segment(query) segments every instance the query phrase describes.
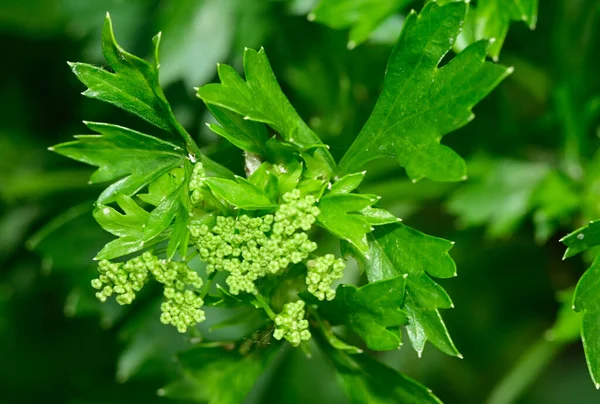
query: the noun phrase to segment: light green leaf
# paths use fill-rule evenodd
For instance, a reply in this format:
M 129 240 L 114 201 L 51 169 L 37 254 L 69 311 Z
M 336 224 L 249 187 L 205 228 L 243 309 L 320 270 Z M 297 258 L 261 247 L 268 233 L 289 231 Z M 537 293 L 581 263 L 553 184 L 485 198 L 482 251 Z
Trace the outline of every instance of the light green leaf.
M 439 308 L 453 308 L 451 300 L 443 288 L 431 279 L 429 275 L 441 278 L 456 277 L 456 267 L 448 252 L 454 244 L 446 240 L 426 235 L 402 224 L 398 223 L 376 228 L 368 237 L 368 257 L 355 251 L 354 255 L 370 282 L 374 282 L 407 274 L 406 294 L 404 308 L 409 320 L 407 327 L 408 334 L 414 348 L 420 356 L 426 341 L 430 341 L 444 353 L 455 356 L 460 356 L 453 343 L 438 311 Z
M 470 7 L 464 26 L 462 33 L 458 37 L 456 45 L 457 49 L 461 50 L 470 44 L 482 39 L 495 40 L 490 45 L 488 52 L 491 57 L 497 60 L 512 21 L 523 21 L 528 25 L 531 30 L 535 29 L 537 18 L 538 0 L 479 0 L 476 6 Z
M 57 145 L 50 149 L 60 154 L 84 163 L 99 167 L 90 179 L 90 183 L 97 183 L 115 181 L 102 192 L 98 199 L 99 203 L 104 204 L 114 201 L 116 196 L 120 194 L 131 196 L 172 169 L 181 165 L 185 159 L 185 153 L 182 148 L 174 144 L 124 127 L 108 124 L 87 122 L 86 125 L 101 135 L 82 135 L 76 136 L 78 140 Z
M 162 129 L 170 131 L 177 125 L 170 106 L 167 101 L 159 84 L 158 71 L 158 48 L 160 41 L 160 34 L 154 38 L 155 63 L 151 65 L 144 60 L 123 50 L 117 43 L 114 34 L 110 17 L 107 13 L 102 34 L 102 48 L 105 59 L 113 72 L 86 63 L 70 63 L 71 68 L 80 81 L 88 87 L 82 94 L 86 96 L 104 101 L 133 114 Z
M 152 182 L 148 187 L 148 192 L 144 194 L 137 194 L 137 197 L 144 202 L 157 207 L 161 202 L 179 187 L 183 180 L 184 173 L 184 169 L 180 168 L 176 168 L 158 178 L 158 179 Z
M 184 374 L 183 378 L 159 390 L 159 394 L 172 399 L 198 402 L 212 404 L 237 404 L 242 403 L 255 384 L 260 375 L 264 372 L 273 358 L 276 350 L 259 350 L 250 352 L 244 356 L 235 351 L 219 348 L 195 348 L 179 355 L 179 360 L 183 368 Z
M 386 210 L 379 208 L 368 207 L 359 212 L 360 214 L 365 221 L 374 226 L 389 224 L 394 223 L 401 221 L 401 220 Z
M 148 220 L 149 214 L 132 200 L 133 199 L 125 195 L 119 195 L 115 198 L 117 203 L 124 213 L 122 214 L 115 209 L 109 206 L 98 204 L 93 213 L 94 217 L 103 229 L 119 238 L 108 243 L 96 256 L 96 260 L 107 259 L 112 259 L 138 251 L 144 248 L 145 241 L 144 236 L 144 226 Z
M 568 247 L 562 259 L 566 259 L 578 254 L 590 248 L 600 245 L 600 220 L 595 221 L 590 221 L 590 223 L 582 227 L 562 238 L 560 241 Z
M 369 349 L 382 351 L 396 349 L 401 346 L 401 336 L 398 327 L 406 323 L 406 314 L 402 309 L 405 292 L 406 278 L 403 274 L 396 277 L 368 284 L 359 288 L 352 285 L 338 285 L 334 301 L 321 303 L 319 307 L 331 322 L 335 324 L 343 324 L 349 327 L 363 339 Z
M 386 18 L 410 4 L 414 0 L 321 0 L 308 16 L 309 20 L 322 23 L 336 29 L 343 29 L 350 28 L 348 47 L 351 49 L 365 41 L 369 36 Z
M 508 235 L 515 230 L 528 213 L 534 209 L 534 198 L 536 191 L 549 172 L 549 168 L 546 164 L 512 160 L 482 160 L 473 163 L 470 167 L 477 168 L 480 174 L 475 176 L 469 182 L 461 185 L 452 195 L 447 205 L 448 212 L 458 216 L 459 226 L 466 227 L 487 225 L 487 234 L 493 237 L 502 237 Z
M 230 110 L 213 105 L 206 104 L 211 113 L 221 125 L 211 124 L 207 124 L 210 130 L 228 140 L 240 149 L 264 156 L 266 155 L 265 148 L 266 144 L 269 139 L 267 130 L 264 124 L 244 119 L 242 116 Z
M 320 199 L 318 206 L 321 212 L 317 217 L 317 223 L 339 238 L 347 241 L 356 247 L 362 253 L 367 254 L 369 249 L 366 236 L 372 229 L 368 221 L 358 213 L 377 202 L 380 199 L 372 195 L 346 194 L 339 194 L 335 195 L 327 195 Z
M 184 256 L 187 248 L 189 235 L 188 226 L 190 206 L 188 185 L 189 181 L 189 175 L 192 169 L 191 164 L 186 162 L 185 176 L 181 177 L 179 186 L 168 195 L 166 195 L 149 215 L 144 228 L 143 236 L 145 241 L 151 240 L 158 236 L 168 228 L 173 223 L 172 233 L 169 236 L 169 240 L 167 248 L 167 259 L 171 259 L 179 247 L 182 246 L 182 256 Z
M 257 51 L 247 48 L 244 54 L 244 69 L 246 77 L 245 82 L 232 67 L 222 64 L 218 66 L 218 72 L 221 82 L 220 84 L 212 83 L 198 89 L 198 95 L 205 103 L 228 109 L 242 116 L 246 119 L 268 124 L 286 140 L 303 150 L 322 144 L 319 138 L 306 124 L 297 113 L 284 94 L 276 80 L 264 50 Z M 324 161 L 332 172 L 335 165 L 332 157 L 326 149 L 321 149 L 316 152 L 320 160 Z
M 340 384 L 349 398 L 351 404 L 362 404 L 366 403 L 373 404 L 441 404 L 440 400 L 427 388 L 414 380 L 388 367 L 364 354 L 356 355 L 349 355 L 344 352 L 333 349 L 322 343 L 321 346 L 335 366 L 338 383 Z
M 378 158 L 393 157 L 405 168 L 409 177 L 415 181 L 426 177 L 436 181 L 456 181 L 465 179 L 466 170 L 464 160 L 448 147 L 440 144 L 441 137 L 467 124 L 473 117 L 471 109 L 505 78 L 512 70 L 485 61 L 487 44 L 483 42 L 475 43 L 442 67 L 438 68 L 440 61 L 450 48 L 460 29 L 466 13 L 467 5 L 462 2 L 451 2 L 442 6 L 430 1 L 418 15 L 413 12 L 407 17 L 402 32 L 389 60 L 383 90 L 369 119 L 350 148 L 341 160 L 339 170 L 340 175 L 359 170 L 365 163 Z
M 359 173 L 349 174 L 334 182 L 331 187 L 328 194 L 332 195 L 336 194 L 340 194 L 349 193 L 356 189 L 360 184 L 363 180 L 366 173 L 365 171 Z
M 263 191 L 242 177 L 236 176 L 236 181 L 219 178 L 207 178 L 206 183 L 214 194 L 218 197 L 226 201 L 235 207 L 241 209 L 255 210 L 264 209 L 270 209 L 275 207 L 274 202 L 269 199 Z

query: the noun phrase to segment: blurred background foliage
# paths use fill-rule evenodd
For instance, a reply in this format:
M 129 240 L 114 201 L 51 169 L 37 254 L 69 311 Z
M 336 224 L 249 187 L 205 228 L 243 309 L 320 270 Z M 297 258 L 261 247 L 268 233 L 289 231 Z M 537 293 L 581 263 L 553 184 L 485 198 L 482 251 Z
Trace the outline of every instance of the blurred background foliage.
M 3 58 L 0 76 L 0 401 L 8 403 L 91 403 L 170 402 L 156 393 L 174 379 L 186 360 L 175 361 L 176 353 L 195 343 L 159 323 L 153 298 L 143 298 L 129 309 L 96 302 L 89 283 L 97 271 L 91 259 L 108 239 L 89 213 L 100 189 L 86 184 L 92 170 L 48 152 L 45 148 L 86 130 L 80 120 L 103 121 L 154 131 L 150 127 L 110 106 L 79 96 L 84 88 L 70 72 L 66 60 L 101 64 L 100 33 L 105 11 L 110 11 L 121 46 L 135 54 L 149 55 L 152 35 L 162 30 L 161 81 L 179 119 L 209 154 L 225 164 L 242 167 L 241 152 L 209 132 L 204 124 L 208 115 L 192 88 L 216 79 L 216 62 L 227 62 L 240 69 L 243 47 L 265 47 L 283 89 L 299 112 L 339 158 L 365 122 L 381 89 L 387 59 L 409 6 L 420 8 L 423 1 L 339 1 L 337 10 L 326 10 L 314 0 L 83 0 L 0 0 L 0 40 Z M 586 256 L 562 262 L 563 247 L 557 240 L 588 220 L 600 218 L 600 162 L 598 132 L 600 105 L 600 3 L 595 0 L 545 0 L 540 6 L 537 28 L 532 32 L 524 22 L 512 22 L 498 62 L 515 67 L 515 73 L 475 109 L 476 120 L 447 138 L 447 143 L 469 160 L 469 180 L 456 185 L 423 181 L 413 185 L 394 163 L 369 166 L 365 191 L 383 196 L 383 205 L 420 231 L 457 241 L 452 252 L 460 277 L 443 282 L 456 306 L 443 315 L 464 360 L 447 357 L 430 346 L 419 360 L 410 348 L 379 356 L 385 363 L 427 385 L 446 403 L 506 402 L 525 380 L 519 403 L 597 403 L 600 397 L 589 378 L 578 336 L 578 318 L 565 309 L 554 327 L 561 301 L 570 302 L 558 292 L 572 288 L 587 266 Z M 247 403 L 346 402 L 327 363 L 317 355 L 308 360 L 300 350 L 287 350 L 261 378 Z M 208 384 L 219 375 L 199 373 L 190 377 Z M 193 387 L 198 397 L 206 387 Z

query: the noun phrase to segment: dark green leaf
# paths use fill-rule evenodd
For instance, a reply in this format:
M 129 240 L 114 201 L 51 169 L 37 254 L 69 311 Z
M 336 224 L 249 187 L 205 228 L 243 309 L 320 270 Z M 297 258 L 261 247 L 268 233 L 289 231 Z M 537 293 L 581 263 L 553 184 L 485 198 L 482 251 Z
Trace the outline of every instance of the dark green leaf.
M 102 34 L 102 48 L 104 56 L 112 72 L 92 65 L 81 63 L 70 63 L 71 68 L 80 81 L 88 87 L 83 95 L 113 104 L 117 107 L 134 114 L 160 128 L 169 131 L 173 129 L 177 124 L 170 107 L 159 84 L 158 71 L 158 48 L 160 41 L 160 34 L 154 38 L 155 63 L 151 64 L 123 50 L 117 43 L 114 36 L 111 19 L 107 13 Z
M 335 350 L 323 344 L 322 347 L 335 366 L 338 381 L 346 393 L 352 404 L 440 404 L 441 402 L 428 388 L 388 367 L 364 354 L 350 356 L 343 352 Z
M 456 181 L 465 179 L 466 171 L 464 160 L 451 149 L 440 144 L 441 137 L 467 124 L 473 117 L 471 109 L 505 78 L 512 70 L 485 61 L 487 46 L 485 42 L 475 43 L 457 56 L 442 68 L 438 68 L 439 62 L 451 47 L 453 40 L 457 36 L 466 13 L 467 5 L 462 2 L 451 2 L 443 6 L 430 1 L 419 15 L 413 12 L 407 17 L 400 37 L 394 48 L 388 64 L 383 91 L 370 117 L 355 141 L 340 162 L 339 173 L 344 174 L 356 171 L 369 161 L 384 157 L 395 157 L 413 181 L 426 178 L 438 181 Z
M 101 135 L 82 135 L 76 136 L 78 140 L 57 145 L 52 150 L 60 154 L 91 165 L 99 167 L 90 180 L 91 184 L 118 180 L 106 188 L 98 198 L 98 202 L 104 204 L 114 201 L 116 196 L 120 194 L 131 196 L 172 169 L 181 165 L 185 159 L 184 150 L 179 146 L 133 130 L 119 126 L 101 123 L 86 122 L 86 125 Z
M 560 306 L 555 324 L 545 334 L 545 339 L 559 343 L 570 343 L 575 341 L 579 336 L 581 332 L 582 318 L 581 314 L 574 311 L 572 306 L 573 304 L 574 289 L 569 289 L 558 293 L 557 299 L 560 304 Z
M 355 251 L 355 257 L 371 283 L 407 274 L 406 295 L 404 305 L 409 321 L 407 328 L 408 334 L 414 348 L 420 356 L 428 339 L 442 351 L 450 355 L 460 356 L 450 337 L 437 308 L 453 308 L 451 300 L 443 288 L 431 279 L 429 275 L 441 278 L 456 277 L 456 265 L 447 252 L 452 248 L 453 242 L 426 235 L 402 224 L 398 223 L 378 227 L 368 237 L 368 258 Z
M 235 351 L 219 348 L 196 348 L 178 355 L 184 371 L 184 377 L 160 390 L 158 394 L 177 400 L 187 400 L 211 404 L 241 404 L 253 387 L 259 377 L 265 370 L 273 358 L 276 350 L 259 350 L 242 355 Z
M 219 107 L 215 105 L 207 104 L 208 108 L 217 121 L 221 124 L 221 126 L 214 124 L 207 124 L 210 130 L 223 137 L 239 148 L 243 150 L 265 156 L 265 145 L 269 139 L 266 127 L 261 122 L 255 122 L 245 119 L 240 115 L 228 109 Z
M 400 332 L 397 327 L 406 323 L 406 315 L 402 309 L 405 294 L 406 276 L 401 275 L 396 277 L 367 284 L 359 288 L 352 285 L 341 285 L 337 287 L 335 300 L 328 302 L 324 302 L 319 306 L 327 318 L 335 324 L 343 324 L 349 327 L 363 339 L 369 349 L 382 351 L 400 348 L 401 343 Z
M 487 233 L 493 237 L 499 237 L 506 236 L 513 232 L 528 213 L 534 209 L 534 196 L 537 189 L 549 172 L 549 167 L 545 164 L 512 160 L 481 160 L 473 163 L 470 167 L 478 168 L 483 178 L 477 176 L 467 183 L 463 184 L 452 196 L 447 205 L 449 211 L 458 216 L 460 225 L 464 227 L 487 225 Z

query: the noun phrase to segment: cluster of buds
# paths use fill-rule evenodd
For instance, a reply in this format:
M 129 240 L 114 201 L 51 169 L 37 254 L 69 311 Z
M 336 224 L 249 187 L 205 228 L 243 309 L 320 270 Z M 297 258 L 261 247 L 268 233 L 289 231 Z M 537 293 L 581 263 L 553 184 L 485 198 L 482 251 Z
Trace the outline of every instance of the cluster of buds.
M 164 285 L 164 295 L 166 299 L 161 306 L 162 314 L 160 320 L 165 324 L 171 324 L 177 328 L 179 332 L 185 332 L 187 328 L 205 320 L 205 315 L 201 308 L 205 302 L 194 290 L 202 288 L 203 282 L 196 272 L 183 263 L 160 260 L 148 251 L 124 263 L 112 263 L 107 260 L 100 261 L 99 268 L 100 276 L 92 281 L 92 286 L 99 291 L 95 295 L 103 302 L 114 293 L 117 302 L 122 305 L 131 303 L 135 298 L 135 292 L 139 292 L 147 282 L 150 274 L 160 283 Z
M 307 232 L 314 223 L 319 212 L 315 198 L 309 195 L 302 198 L 298 189 L 283 195 L 284 204 L 280 205 L 274 215 L 268 214 L 258 217 L 240 216 L 236 218 L 220 216 L 216 218 L 216 223 L 212 228 L 204 224 L 190 226 L 190 233 L 202 260 L 207 263 L 207 271 L 228 271 L 229 275 L 226 281 L 232 294 L 236 295 L 241 292 L 256 293 L 255 281 L 269 274 L 279 274 L 291 264 L 297 264 L 307 259 L 309 254 L 317 248 L 316 244 L 308 238 Z
M 308 261 L 307 265 L 308 269 L 306 280 L 308 291 L 320 300 L 333 300 L 335 297 L 335 290 L 331 287 L 334 282 L 342 277 L 345 266 L 344 262 L 341 258 L 336 259 L 331 253 Z
M 99 277 L 95 279 L 91 282 L 93 288 L 97 289 L 96 296 L 100 301 L 105 302 L 107 298 L 115 294 L 117 303 L 121 305 L 131 304 L 137 294 L 147 282 L 149 272 L 153 270 L 158 263 L 158 259 L 149 253 L 144 253 L 142 256 L 136 257 L 124 263 L 112 263 L 106 259 L 99 262 L 98 269 L 100 273 Z
M 282 311 L 275 319 L 275 325 L 276 327 L 273 335 L 275 339 L 280 340 L 284 338 L 294 346 L 298 346 L 302 341 L 306 341 L 311 338 L 311 334 L 308 328 L 309 324 L 305 318 L 304 301 L 298 299 L 298 301 L 285 304 Z
M 202 198 L 201 188 L 202 189 L 206 175 L 205 170 L 201 162 L 195 162 L 189 183 L 189 189 L 191 193 L 190 199 L 193 204 L 197 204 Z

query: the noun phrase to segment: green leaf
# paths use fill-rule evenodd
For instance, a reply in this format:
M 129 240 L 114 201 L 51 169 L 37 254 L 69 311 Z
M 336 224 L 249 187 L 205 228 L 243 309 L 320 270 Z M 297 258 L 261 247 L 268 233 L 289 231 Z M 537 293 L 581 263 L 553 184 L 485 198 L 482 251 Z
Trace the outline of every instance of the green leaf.
M 166 195 L 149 215 L 144 228 L 143 236 L 145 241 L 151 240 L 158 236 L 164 231 L 174 222 L 167 247 L 167 259 L 171 259 L 179 247 L 182 246 L 182 256 L 185 256 L 189 237 L 188 224 L 190 208 L 189 193 L 188 186 L 190 173 L 192 169 L 190 162 L 186 162 L 185 176 L 181 178 L 179 186 L 168 195 Z
M 164 86 L 181 79 L 189 89 L 209 81 L 215 73 L 214 68 L 217 63 L 227 57 L 230 51 L 236 27 L 235 14 L 239 2 L 228 0 L 209 0 L 203 1 L 184 0 L 161 4 L 158 25 L 164 33 L 161 45 L 162 62 L 161 67 L 161 78 Z
M 430 1 L 418 16 L 414 11 L 407 17 L 402 32 L 389 60 L 383 90 L 369 119 L 350 148 L 340 162 L 339 171 L 341 175 L 359 170 L 365 163 L 378 158 L 393 157 L 405 168 L 409 177 L 415 181 L 425 177 L 437 181 L 456 181 L 465 179 L 466 170 L 464 160 L 448 147 L 440 144 L 442 136 L 467 124 L 473 117 L 471 109 L 505 78 L 512 70 L 485 61 L 487 46 L 486 42 L 478 42 L 470 46 L 441 68 L 437 66 L 450 48 L 460 29 L 468 6 L 462 2 L 451 2 L 442 6 Z
M 236 181 L 219 178 L 207 178 L 206 183 L 214 194 L 218 197 L 226 201 L 235 207 L 241 209 L 253 210 L 268 209 L 275 207 L 274 202 L 269 199 L 260 189 L 242 177 L 236 176 Z
M 600 245 L 600 220 L 595 221 L 590 221 L 590 223 L 582 227 L 562 238 L 560 241 L 568 247 L 562 259 L 566 259 L 578 254 L 590 248 Z
M 244 69 L 246 77 L 245 82 L 231 66 L 222 64 L 218 65 L 218 72 L 221 82 L 208 84 L 198 89 L 198 96 L 207 104 L 213 105 L 227 109 L 241 115 L 246 119 L 268 124 L 286 140 L 303 150 L 322 144 L 319 138 L 306 124 L 297 113 L 282 91 L 275 77 L 264 50 L 257 51 L 247 48 L 244 54 Z M 333 159 L 327 150 L 322 149 L 317 151 L 318 158 L 325 162 L 332 172 L 335 165 Z
M 403 275 L 408 275 L 406 279 L 406 295 L 404 305 L 409 321 L 407 327 L 408 335 L 414 348 L 420 356 L 424 348 L 425 342 L 429 340 L 444 353 L 455 356 L 460 356 L 453 343 L 437 309 L 453 307 L 452 301 L 443 288 L 431 279 L 429 275 L 440 278 L 456 277 L 456 267 L 448 252 L 454 244 L 446 240 L 426 235 L 399 223 L 378 227 L 368 237 L 368 258 L 355 250 L 354 255 L 370 282 L 374 282 Z
M 159 394 L 175 400 L 193 401 L 211 404 L 237 404 L 242 403 L 255 384 L 260 375 L 265 371 L 277 350 L 259 350 L 243 355 L 235 351 L 219 348 L 195 348 L 179 355 L 179 360 L 183 368 L 184 374 L 183 378 L 159 390 Z
M 158 49 L 160 41 L 160 34 L 154 38 L 155 61 L 152 65 L 142 59 L 123 50 L 117 43 L 113 31 L 111 19 L 107 12 L 102 34 L 102 48 L 104 56 L 112 72 L 108 70 L 85 63 L 69 63 L 74 73 L 81 82 L 88 87 L 82 94 L 88 97 L 104 101 L 133 114 L 162 129 L 170 131 L 178 125 L 167 101 L 159 84 L 158 71 L 159 66 L 158 55 Z
M 440 400 L 429 389 L 410 378 L 386 366 L 364 354 L 350 356 L 344 352 L 333 349 L 322 343 L 321 346 L 335 366 L 337 379 L 349 398 L 351 404 L 362 404 L 366 403 L 373 404 L 441 404 Z
M 317 217 L 317 220 L 320 225 L 339 238 L 347 241 L 353 245 L 361 252 L 367 254 L 369 249 L 366 236 L 372 229 L 368 221 L 358 213 L 380 200 L 376 197 L 371 195 L 347 194 L 335 194 L 333 195 L 327 195 L 320 199 L 318 206 L 321 212 Z
M 490 45 L 488 53 L 491 57 L 497 60 L 512 21 L 523 21 L 528 25 L 531 30 L 535 29 L 537 18 L 538 0 L 479 0 L 476 6 L 470 8 L 465 21 L 464 28 L 457 40 L 456 47 L 460 51 L 470 44 L 482 39 L 494 40 Z
M 214 124 L 207 124 L 208 128 L 212 131 L 228 140 L 240 149 L 264 156 L 266 155 L 265 146 L 269 139 L 266 127 L 262 123 L 250 121 L 245 119 L 240 115 L 230 110 L 213 105 L 206 104 L 211 113 L 222 126 Z
M 166 198 L 179 187 L 183 180 L 184 169 L 180 168 L 176 168 L 158 178 L 158 179 L 152 182 L 148 187 L 148 192 L 144 194 L 137 194 L 137 197 L 144 202 L 154 206 L 157 206 Z
M 467 183 L 461 185 L 452 195 L 447 205 L 448 212 L 458 216 L 460 226 L 465 227 L 487 225 L 487 234 L 492 237 L 501 237 L 506 236 L 514 232 L 520 223 L 534 208 L 534 198 L 536 191 L 549 172 L 549 168 L 546 164 L 512 160 L 482 160 L 470 165 L 474 170 L 476 166 L 481 174 L 482 179 L 477 176 Z
M 564 344 L 574 342 L 579 336 L 581 332 L 582 319 L 580 313 L 575 312 L 572 307 L 574 293 L 574 289 L 567 290 L 558 292 L 557 299 L 560 305 L 556 321 L 554 325 L 545 334 L 545 338 L 550 341 Z
M 583 275 L 576 286 L 573 301 L 573 309 L 578 312 L 582 312 L 581 336 L 584 348 L 586 359 L 591 376 L 596 388 L 600 389 L 600 255 L 598 255 L 588 270 Z
M 348 48 L 351 49 L 365 41 L 374 30 L 388 17 L 413 2 L 413 0 L 321 0 L 308 16 L 309 20 L 322 23 L 336 29 L 343 29 L 350 28 L 349 37 Z
M 338 180 L 333 183 L 329 191 L 329 195 L 349 193 L 356 189 L 360 184 L 363 180 L 366 173 L 365 171 L 359 173 L 349 174 Z
M 124 213 L 123 215 L 115 209 L 109 206 L 98 204 L 93 213 L 94 217 L 103 229 L 119 238 L 108 243 L 97 255 L 95 259 L 99 260 L 104 259 L 112 259 L 138 251 L 145 247 L 144 231 L 144 227 L 147 222 L 149 217 L 149 213 L 136 204 L 133 199 L 125 195 L 119 195 L 115 198 L 117 203 Z
M 75 136 L 78 140 L 57 145 L 50 149 L 60 154 L 84 163 L 99 167 L 90 179 L 90 183 L 98 183 L 119 180 L 109 185 L 101 194 L 98 199 L 99 203 L 104 204 L 114 201 L 118 194 L 132 196 L 146 186 L 174 168 L 182 165 L 185 159 L 184 149 L 174 144 L 124 127 L 102 123 L 86 122 L 86 126 L 101 135 L 83 135 Z
M 381 351 L 400 348 L 401 338 L 398 326 L 406 323 L 406 314 L 402 309 L 405 294 L 406 276 L 402 275 L 368 284 L 359 288 L 352 285 L 338 285 L 334 301 L 321 303 L 320 309 L 333 324 L 343 324 L 349 327 L 363 339 L 369 349 Z
M 389 224 L 395 223 L 401 221 L 401 220 L 386 210 L 379 208 L 368 207 L 360 211 L 360 214 L 365 221 L 370 224 L 374 226 Z

